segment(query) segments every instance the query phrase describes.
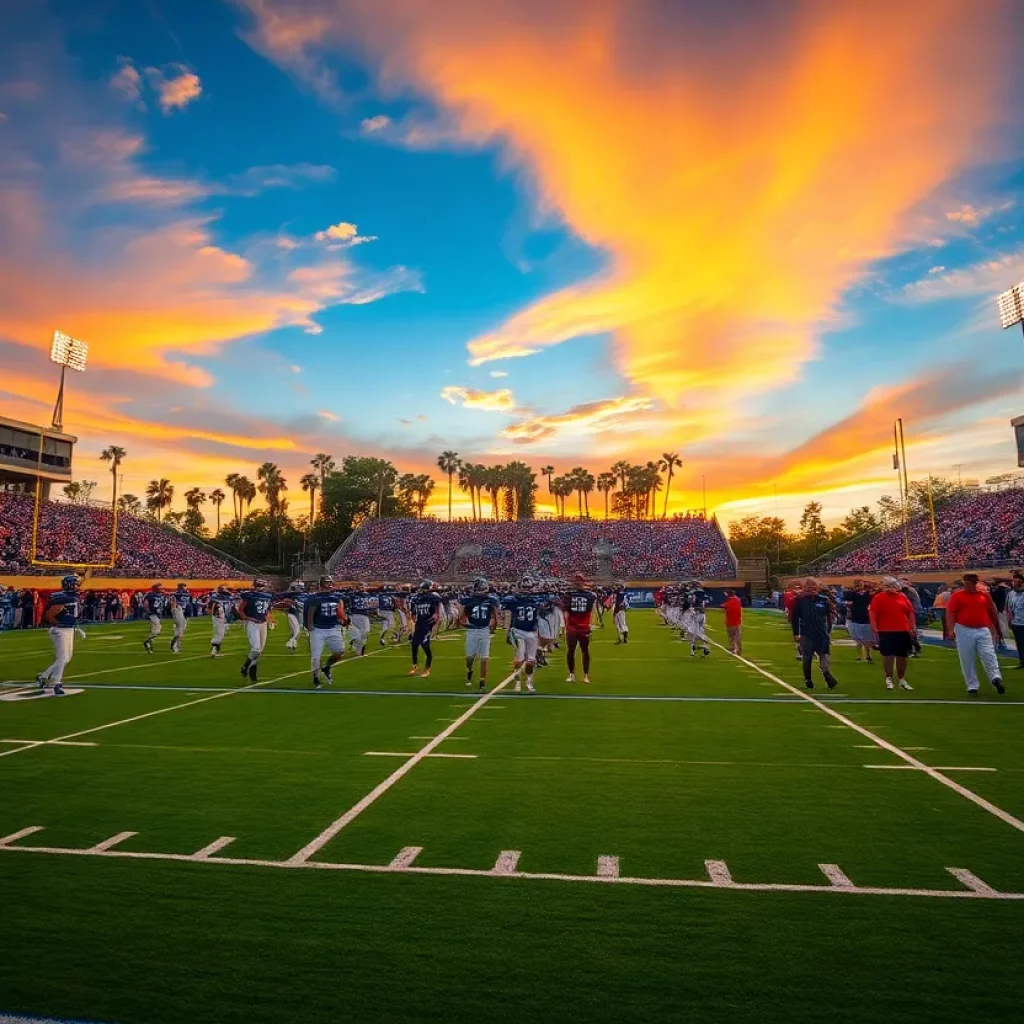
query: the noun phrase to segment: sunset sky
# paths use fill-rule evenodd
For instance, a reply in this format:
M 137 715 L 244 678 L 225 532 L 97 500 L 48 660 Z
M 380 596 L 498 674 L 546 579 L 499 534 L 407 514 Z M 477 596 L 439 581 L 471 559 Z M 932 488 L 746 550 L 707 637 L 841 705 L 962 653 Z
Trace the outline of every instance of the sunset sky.
M 821 498 L 830 519 L 891 489 L 892 417 L 905 417 L 911 474 L 981 478 L 1016 468 L 1009 418 L 1023 413 L 1024 338 L 998 329 L 994 295 L 1024 278 L 1024 6 L 1011 0 L 719 0 L 203 0 L 31 0 L 5 4 L 0 42 L 0 414 L 49 423 L 57 378 L 46 354 L 54 327 L 90 342 L 90 370 L 70 380 L 64 427 L 79 436 L 77 476 L 108 483 L 97 453 L 112 442 L 128 449 L 123 489 L 140 495 L 151 477 L 169 476 L 180 495 L 275 460 L 291 483 L 294 509 L 306 507 L 297 485 L 312 453 L 387 455 L 404 471 L 434 471 L 437 452 L 451 447 L 470 460 L 590 467 L 680 453 L 676 508 L 699 506 L 702 476 L 710 505 L 728 520 L 749 510 L 796 519 L 804 500 Z

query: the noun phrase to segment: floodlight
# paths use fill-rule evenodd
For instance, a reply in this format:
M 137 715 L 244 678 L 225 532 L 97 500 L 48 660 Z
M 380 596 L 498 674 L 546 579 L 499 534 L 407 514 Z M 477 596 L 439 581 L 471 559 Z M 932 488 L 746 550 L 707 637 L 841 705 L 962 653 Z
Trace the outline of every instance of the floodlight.
M 1021 323 L 1024 328 L 1024 281 L 998 296 L 997 301 L 1001 327 L 1007 329 Z
M 79 372 L 85 372 L 88 352 L 88 343 L 74 338 L 60 331 L 54 330 L 50 354 L 51 362 Z
M 50 354 L 51 361 L 61 367 L 60 383 L 52 420 L 52 427 L 58 431 L 62 430 L 63 405 L 66 370 L 71 369 L 77 372 L 84 372 L 87 360 L 88 346 L 86 342 L 76 339 L 60 331 L 55 330 L 52 338 Z

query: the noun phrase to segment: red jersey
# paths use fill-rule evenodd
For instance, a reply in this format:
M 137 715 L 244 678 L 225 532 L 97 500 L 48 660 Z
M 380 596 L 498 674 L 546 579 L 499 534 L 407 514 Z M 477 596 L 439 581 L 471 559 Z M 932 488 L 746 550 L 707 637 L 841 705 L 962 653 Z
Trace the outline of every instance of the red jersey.
M 953 593 L 949 600 L 946 611 L 946 621 L 951 625 L 959 624 L 973 628 L 991 628 L 995 617 L 995 605 L 989 594 L 979 591 L 970 594 L 965 590 L 960 590 Z
M 594 606 L 598 599 L 596 594 L 590 591 L 580 590 L 574 590 L 562 596 L 562 607 L 566 614 L 566 632 L 589 633 L 591 629 L 591 617 Z

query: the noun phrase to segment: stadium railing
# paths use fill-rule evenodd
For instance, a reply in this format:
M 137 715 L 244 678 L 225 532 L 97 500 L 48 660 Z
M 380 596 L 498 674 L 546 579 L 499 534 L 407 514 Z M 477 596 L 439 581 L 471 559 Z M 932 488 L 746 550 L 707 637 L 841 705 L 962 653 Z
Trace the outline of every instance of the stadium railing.
M 826 565 L 831 561 L 853 551 L 867 543 L 881 537 L 887 532 L 879 528 L 874 528 L 865 531 L 825 552 L 810 561 L 796 567 L 796 574 L 801 575 L 813 575 L 816 570 Z
M 143 519 L 147 524 L 170 532 L 193 546 L 230 565 L 238 571 L 254 577 L 261 575 L 259 571 L 249 564 L 207 542 L 173 526 L 162 522 L 158 523 L 148 519 Z M 127 513 L 119 513 L 120 516 Z

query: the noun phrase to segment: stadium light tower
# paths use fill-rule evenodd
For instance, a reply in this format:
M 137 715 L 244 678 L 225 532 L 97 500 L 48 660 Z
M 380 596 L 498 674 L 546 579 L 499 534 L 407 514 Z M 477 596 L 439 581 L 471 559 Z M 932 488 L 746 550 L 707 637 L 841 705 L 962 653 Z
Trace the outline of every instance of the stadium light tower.
M 77 372 L 85 372 L 88 352 L 88 344 L 55 329 L 53 336 L 50 353 L 50 360 L 61 367 L 60 385 L 53 413 L 52 428 L 62 432 L 62 423 L 66 370 L 71 369 Z
M 1024 333 L 1024 281 L 999 295 L 997 299 L 997 303 L 1001 327 L 1005 330 L 1020 324 Z

